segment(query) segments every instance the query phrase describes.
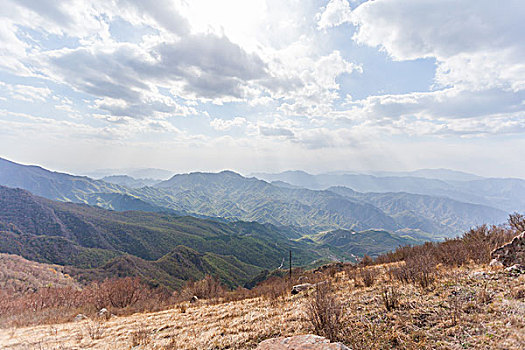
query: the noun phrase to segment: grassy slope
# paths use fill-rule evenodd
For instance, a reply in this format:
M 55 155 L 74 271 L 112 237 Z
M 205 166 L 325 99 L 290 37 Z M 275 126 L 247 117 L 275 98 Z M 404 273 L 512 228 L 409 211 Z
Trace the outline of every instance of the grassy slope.
M 372 267 L 378 279 L 372 287 L 363 287 L 361 279 L 354 280 L 345 274 L 337 274 L 331 281 L 334 287 L 334 296 L 343 304 L 343 321 L 348 334 L 342 341 L 354 349 L 463 349 L 521 349 L 525 344 L 525 300 L 513 291 L 523 290 L 524 278 L 510 276 L 500 271 L 474 274 L 482 268 L 474 265 L 468 268 L 439 270 L 439 278 L 431 289 L 423 290 L 412 285 L 402 285 L 388 281 L 386 267 Z M 205 349 L 209 348 L 252 349 L 263 340 L 274 337 L 313 333 L 313 329 L 306 319 L 306 309 L 309 299 L 306 294 L 291 295 L 287 294 L 277 299 L 254 298 L 231 302 L 184 304 L 185 313 L 176 305 L 173 309 L 154 313 L 135 314 L 127 317 L 117 317 L 100 324 L 101 336 L 97 339 L 91 339 L 87 332 L 91 324 L 87 321 L 4 330 L 0 335 L 0 347 L 15 349 L 24 349 L 28 347 L 62 348 L 115 349 L 127 349 L 132 346 L 134 335 L 143 334 L 144 344 L 136 348 Z M 386 311 L 381 299 L 381 294 L 385 286 L 394 286 L 400 294 L 400 307 L 391 311 Z M 458 317 L 458 322 L 453 322 L 454 312 Z M 54 330 L 53 336 L 49 335 L 49 329 Z M 486 300 L 480 295 L 489 295 Z

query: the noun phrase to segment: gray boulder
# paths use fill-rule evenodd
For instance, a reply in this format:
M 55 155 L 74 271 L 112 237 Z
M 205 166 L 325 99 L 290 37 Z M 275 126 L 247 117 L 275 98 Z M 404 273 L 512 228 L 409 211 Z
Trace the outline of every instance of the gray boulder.
M 85 315 L 83 314 L 79 314 L 75 316 L 74 321 L 77 322 L 79 322 L 87 319 L 89 318 Z
M 491 254 L 491 258 L 502 263 L 506 267 L 512 266 L 516 264 L 525 266 L 525 231 L 512 239 L 514 240 L 494 250 Z
M 301 335 L 289 337 L 283 337 L 268 339 L 260 343 L 256 349 L 257 350 L 328 350 L 351 350 L 348 347 L 340 343 L 332 343 L 326 338 L 311 334 L 307 335 Z

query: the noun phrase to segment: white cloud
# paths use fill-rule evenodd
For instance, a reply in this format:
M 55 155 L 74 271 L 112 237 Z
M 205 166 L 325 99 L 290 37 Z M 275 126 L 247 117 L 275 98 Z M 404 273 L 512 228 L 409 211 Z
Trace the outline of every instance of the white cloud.
M 353 10 L 349 20 L 359 28 L 353 37 L 356 42 L 384 49 L 394 60 L 411 60 L 421 58 L 436 58 L 438 66 L 436 82 L 444 86 L 461 86 L 467 89 L 479 90 L 496 87 L 516 91 L 525 88 L 525 46 L 523 42 L 522 34 L 525 29 L 525 7 L 521 0 L 509 0 L 502 3 L 488 0 L 378 0 L 366 2 Z
M 246 119 L 242 117 L 236 117 L 230 120 L 227 120 L 216 118 L 212 120 L 211 119 L 210 126 L 216 130 L 221 131 L 227 131 L 233 128 L 240 127 L 246 124 Z
M 269 68 L 276 77 L 269 80 L 266 84 L 269 94 L 275 99 L 282 99 L 286 102 L 281 104 L 280 110 L 288 115 L 314 116 L 328 113 L 332 108 L 333 101 L 340 97 L 338 91 L 340 87 L 336 80 L 341 74 L 349 74 L 362 71 L 361 67 L 344 59 L 339 51 L 335 50 L 327 55 L 315 58 L 304 56 L 299 56 L 293 51 L 282 56 L 280 62 L 276 64 L 270 63 Z
M 322 13 L 318 13 L 317 16 L 318 21 L 316 26 L 320 29 L 325 29 L 337 26 L 349 21 L 351 14 L 351 9 L 348 1 L 344 0 L 330 0 L 326 7 L 321 9 Z

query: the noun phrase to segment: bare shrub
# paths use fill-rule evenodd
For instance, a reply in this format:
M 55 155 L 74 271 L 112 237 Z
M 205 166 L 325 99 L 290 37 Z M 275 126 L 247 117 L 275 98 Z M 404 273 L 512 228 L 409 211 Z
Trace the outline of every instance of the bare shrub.
M 91 339 L 92 340 L 101 339 L 104 333 L 104 327 L 103 323 L 99 320 L 89 320 L 86 324 L 85 322 L 84 328 L 86 332 Z
M 487 304 L 491 302 L 493 297 L 492 295 L 487 288 L 487 284 L 484 284 L 483 288 L 476 294 L 476 302 L 480 304 Z
M 409 258 L 405 261 L 405 263 L 389 269 L 388 272 L 391 277 L 405 284 L 410 283 L 417 285 L 424 289 L 429 287 L 435 280 L 436 270 L 436 261 L 429 253 L 424 255 L 416 255 Z
M 313 327 L 316 334 L 327 338 L 333 341 L 339 340 L 343 326 L 343 311 L 342 306 L 333 294 L 332 288 L 329 283 L 316 284 L 316 288 L 309 298 L 306 308 L 307 308 L 307 320 Z
M 397 308 L 399 304 L 399 293 L 397 289 L 392 286 L 388 287 L 384 287 L 382 290 L 381 295 L 382 302 L 388 312 Z
M 435 280 L 435 269 L 436 263 L 430 254 L 424 255 L 416 256 L 406 261 L 406 264 L 412 272 L 412 282 L 419 285 L 422 288 L 428 288 Z
M 512 213 L 509 217 L 508 221 L 509 225 L 516 233 L 520 233 L 524 231 L 525 231 L 525 216 L 521 214 L 517 213 Z
M 46 287 L 20 294 L 16 294 L 0 291 L 0 326 L 7 327 L 70 321 L 76 315 L 80 313 L 93 316 L 102 308 L 112 308 L 112 312 L 122 314 L 147 310 L 156 311 L 174 304 L 172 294 L 161 288 L 152 289 L 144 284 L 140 283 L 138 279 L 125 278 L 107 280 L 103 282 L 94 282 L 80 290 L 75 288 L 67 287 Z
M 127 278 L 105 280 L 102 287 L 107 290 L 107 295 L 111 306 L 118 308 L 124 308 L 128 306 L 133 305 L 139 301 L 140 299 L 145 297 L 145 289 L 138 278 L 134 278 L 126 277 Z
M 374 264 L 381 264 L 402 261 L 407 261 L 418 256 L 432 256 L 436 263 L 442 264 L 446 266 L 461 266 L 471 262 L 483 264 L 490 262 L 490 253 L 496 248 L 511 240 L 516 234 L 525 230 L 525 217 L 521 214 L 515 213 L 509 216 L 507 225 L 494 226 L 482 225 L 474 228 L 464 233 L 462 237 L 451 239 L 438 243 L 434 243 L 428 242 L 419 246 L 408 246 L 397 248 L 395 251 L 384 254 L 376 258 Z
M 143 326 L 142 325 L 139 329 L 131 333 L 130 339 L 132 347 L 148 345 L 151 343 L 151 335 L 149 330 Z
M 374 261 L 369 255 L 365 254 L 359 263 L 360 265 L 364 267 L 373 265 Z
M 362 268 L 360 271 L 360 275 L 362 279 L 365 286 L 368 287 L 372 286 L 374 284 L 375 280 L 375 271 L 371 270 L 373 269 L 366 268 Z
M 195 282 L 193 281 L 188 282 L 184 288 L 183 293 L 188 299 L 192 296 L 196 296 L 200 299 L 207 299 L 218 298 L 224 295 L 226 291 L 218 279 L 210 275 L 206 275 L 204 279 Z

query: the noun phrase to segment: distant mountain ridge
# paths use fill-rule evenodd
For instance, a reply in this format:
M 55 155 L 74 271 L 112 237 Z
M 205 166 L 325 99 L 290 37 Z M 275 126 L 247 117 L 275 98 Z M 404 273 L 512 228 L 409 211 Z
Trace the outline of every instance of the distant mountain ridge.
M 444 197 L 467 203 L 479 204 L 499 209 L 506 212 L 525 211 L 525 180 L 512 178 L 484 178 L 471 174 L 441 169 L 428 169 L 411 172 L 401 173 L 378 172 L 373 175 L 368 174 L 329 173 L 316 175 L 309 174 L 303 171 L 288 171 L 273 174 L 267 173 L 257 173 L 251 175 L 267 181 L 282 181 L 290 185 L 317 190 L 322 190 L 337 186 L 344 186 L 358 192 L 404 192 L 416 194 Z
M 311 190 L 281 181 L 273 184 L 254 178 L 246 178 L 234 172 L 180 174 L 150 186 L 135 188 L 59 173 L 51 172 L 39 167 L 26 166 L 0 159 L 0 185 L 23 188 L 50 199 L 88 204 L 119 211 L 134 210 L 180 214 L 231 220 L 255 221 L 282 226 L 293 226 L 310 233 L 338 229 L 352 229 L 357 230 L 378 229 L 396 231 L 405 229 L 428 232 L 430 237 L 439 238 L 454 236 L 475 225 L 486 222 L 493 223 L 503 222 L 507 215 L 504 211 L 463 201 L 445 200 L 443 195 L 427 197 L 420 194 L 407 197 L 407 193 L 391 193 L 387 196 L 356 192 L 349 195 L 349 188 L 342 192 L 335 190 Z M 450 186 L 445 181 L 420 178 L 394 178 L 398 181 L 422 188 L 428 182 L 442 186 Z M 287 175 L 299 176 L 305 181 L 318 182 L 323 179 L 303 172 L 292 172 Z M 469 185 L 476 189 L 476 183 L 483 180 L 475 180 Z M 411 201 L 423 205 L 420 211 Z M 518 193 L 521 184 L 518 180 L 516 184 Z M 438 214 L 432 209 L 435 204 Z M 401 197 L 405 201 L 400 204 Z
M 112 175 L 110 176 L 106 176 L 101 179 L 102 181 L 131 188 L 141 188 L 147 186 L 152 186 L 158 183 L 163 180 L 147 179 L 141 178 L 137 179 L 133 177 L 126 175 Z

